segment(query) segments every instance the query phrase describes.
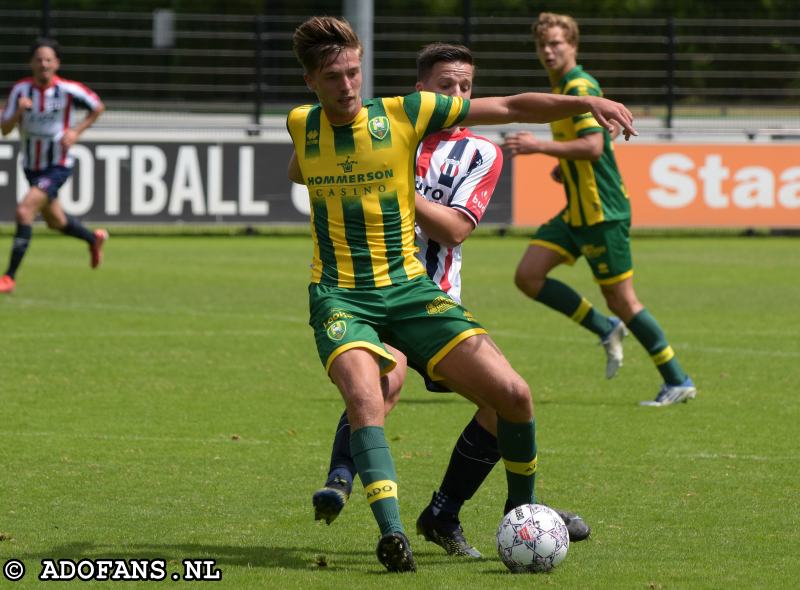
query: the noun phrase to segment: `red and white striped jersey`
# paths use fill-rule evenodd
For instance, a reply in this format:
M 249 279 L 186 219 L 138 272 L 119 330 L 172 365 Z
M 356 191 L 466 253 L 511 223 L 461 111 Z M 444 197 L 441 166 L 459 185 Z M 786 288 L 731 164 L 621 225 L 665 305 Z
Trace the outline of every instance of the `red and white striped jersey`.
M 502 168 L 503 158 L 500 148 L 485 138 L 472 134 L 469 129 L 462 128 L 450 134 L 445 130 L 427 137 L 417 149 L 415 189 L 429 201 L 453 208 L 463 214 L 477 227 L 490 201 Z M 461 246 L 447 248 L 429 238 L 417 224 L 416 233 L 417 257 L 423 262 L 430 277 L 445 292 L 457 302 L 461 302 L 461 279 L 460 274 L 462 259 Z
M 72 126 L 75 108 L 81 108 L 93 111 L 102 103 L 95 93 L 83 84 L 54 76 L 49 87 L 39 87 L 32 78 L 26 78 L 19 81 L 13 86 L 2 114 L 2 120 L 9 119 L 16 112 L 18 97 L 25 96 L 33 101 L 33 108 L 24 112 L 18 126 L 20 134 L 24 169 L 36 171 L 42 170 L 51 165 L 59 165 L 71 168 L 74 162 L 67 151 L 62 148 L 60 140 L 65 130 Z

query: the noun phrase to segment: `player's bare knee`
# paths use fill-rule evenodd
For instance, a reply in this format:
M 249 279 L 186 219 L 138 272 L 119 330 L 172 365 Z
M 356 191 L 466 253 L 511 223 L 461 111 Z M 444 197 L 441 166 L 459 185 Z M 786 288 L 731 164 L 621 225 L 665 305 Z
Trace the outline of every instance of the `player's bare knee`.
M 544 282 L 544 279 L 526 272 L 522 267 L 518 267 L 514 277 L 515 284 L 518 289 L 530 297 L 536 297 L 541 289 Z
M 508 382 L 503 398 L 502 409 L 497 411 L 501 416 L 508 420 L 515 421 L 525 421 L 531 419 L 533 415 L 533 404 L 530 389 L 525 381 L 519 377 Z
M 26 203 L 24 202 L 17 205 L 15 215 L 17 223 L 28 225 L 32 224 L 35 217 L 35 210 Z
M 402 382 L 398 383 L 390 383 L 383 389 L 384 403 L 384 414 L 387 416 L 396 405 L 400 398 Z
M 608 308 L 615 316 L 620 317 L 624 317 L 624 309 L 618 300 L 612 297 L 606 297 L 606 304 Z
M 617 294 L 606 294 L 606 304 L 613 314 L 625 320 L 629 319 L 639 311 L 642 307 L 636 298 L 630 298 Z

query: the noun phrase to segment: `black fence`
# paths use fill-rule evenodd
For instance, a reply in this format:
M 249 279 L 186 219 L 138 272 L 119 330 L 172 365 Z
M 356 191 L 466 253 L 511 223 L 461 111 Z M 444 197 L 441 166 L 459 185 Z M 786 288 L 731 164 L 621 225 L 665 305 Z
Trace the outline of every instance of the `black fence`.
M 40 10 L 0 9 L 0 87 L 9 88 L 17 78 L 27 75 L 27 46 L 45 28 L 64 45 L 62 75 L 85 82 L 115 108 L 243 113 L 283 112 L 287 105 L 311 100 L 290 47 L 292 31 L 307 15 L 173 14 L 173 43 L 160 47 L 154 41 L 154 12 L 52 10 L 46 20 Z M 601 82 L 607 96 L 625 101 L 641 113 L 662 118 L 668 128 L 676 116 L 714 117 L 727 114 L 725 125 L 735 125 L 737 116 L 778 117 L 800 120 L 800 20 L 764 20 L 657 18 L 585 18 L 581 18 L 580 62 Z M 432 41 L 467 43 L 473 49 L 477 62 L 476 95 L 508 94 L 528 90 L 548 90 L 548 81 L 536 58 L 530 34 L 530 17 L 464 15 L 431 17 L 381 13 L 381 3 L 376 3 L 374 25 L 374 89 L 377 96 L 409 92 L 415 81 L 414 58 L 419 47 Z

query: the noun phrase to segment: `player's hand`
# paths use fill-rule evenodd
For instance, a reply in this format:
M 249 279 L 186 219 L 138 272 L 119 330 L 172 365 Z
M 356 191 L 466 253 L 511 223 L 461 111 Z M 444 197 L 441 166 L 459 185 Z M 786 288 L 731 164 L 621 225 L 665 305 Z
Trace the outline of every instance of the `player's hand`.
M 591 112 L 597 121 L 611 133 L 614 133 L 614 126 L 612 121 L 616 121 L 622 128 L 622 133 L 627 141 L 631 136 L 636 136 L 639 134 L 633 126 L 633 116 L 629 109 L 620 103 L 599 97 L 588 96 L 587 98 Z
M 33 106 L 33 102 L 31 98 L 25 96 L 21 96 L 18 98 L 17 107 L 18 111 L 31 110 Z
M 556 164 L 550 172 L 550 176 L 552 180 L 560 184 L 564 183 L 563 182 L 562 171 L 560 165 Z
M 613 127 L 613 131 L 611 133 L 611 139 L 614 140 L 618 137 L 622 130 L 620 124 L 615 121 L 611 121 Z
M 67 149 L 76 143 L 78 138 L 78 134 L 73 128 L 67 128 L 64 132 L 61 138 L 60 142 L 63 148 Z
M 540 150 L 540 142 L 532 133 L 525 131 L 514 133 L 506 136 L 502 147 L 509 150 L 512 155 L 538 153 Z

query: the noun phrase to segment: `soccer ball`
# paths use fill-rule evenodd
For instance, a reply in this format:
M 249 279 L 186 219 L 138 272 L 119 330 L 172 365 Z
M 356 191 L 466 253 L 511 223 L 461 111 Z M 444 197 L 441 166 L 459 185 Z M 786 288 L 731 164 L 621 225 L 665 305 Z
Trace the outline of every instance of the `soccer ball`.
M 496 536 L 498 555 L 512 573 L 535 572 L 546 572 L 558 565 L 566 556 L 569 545 L 569 535 L 565 524 L 560 516 L 551 508 L 538 504 L 526 504 L 513 509 L 503 517 L 497 530 Z

